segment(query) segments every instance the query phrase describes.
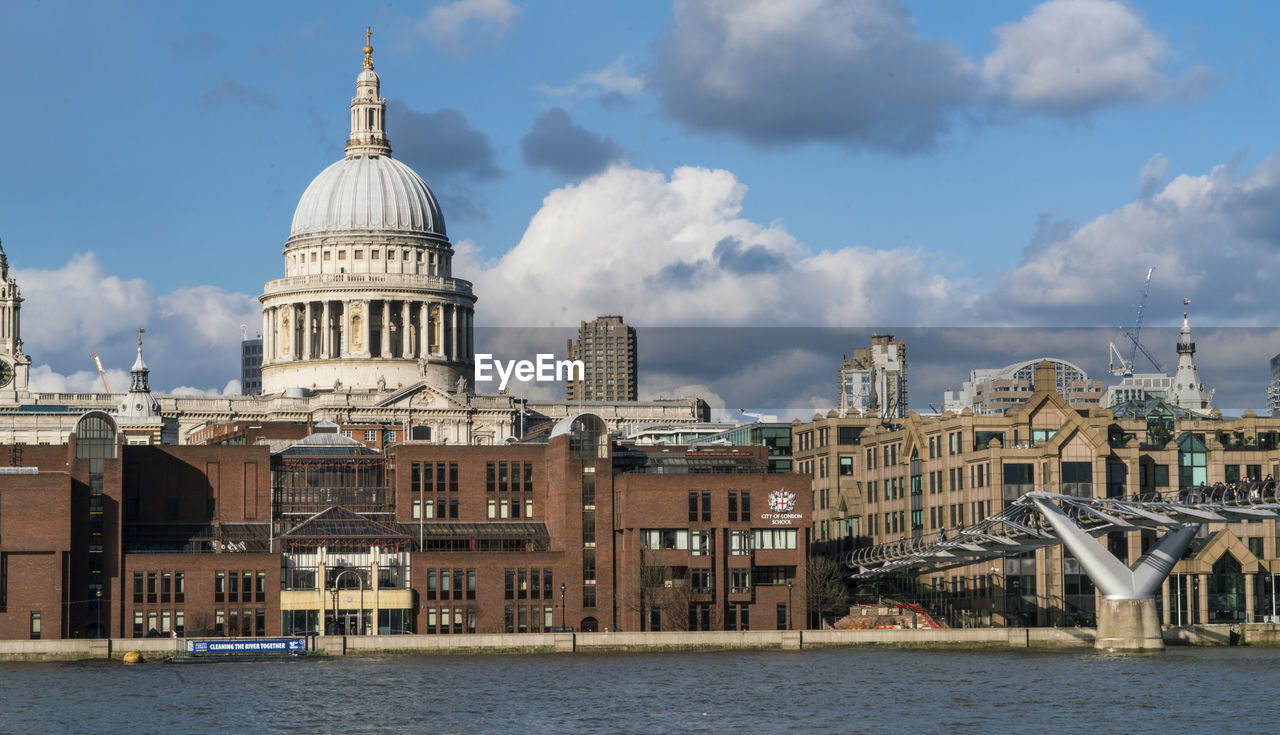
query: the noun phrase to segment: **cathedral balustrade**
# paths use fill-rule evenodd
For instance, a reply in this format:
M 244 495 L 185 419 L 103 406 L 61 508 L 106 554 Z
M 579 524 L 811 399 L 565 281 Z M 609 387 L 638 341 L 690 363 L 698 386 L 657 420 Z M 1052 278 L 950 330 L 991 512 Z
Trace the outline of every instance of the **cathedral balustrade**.
M 374 284 L 392 287 L 401 287 L 418 289 L 431 288 L 469 295 L 472 295 L 472 284 L 467 280 L 430 275 L 401 273 L 342 273 L 338 274 L 313 274 L 286 277 L 266 282 L 264 289 L 264 296 L 271 296 L 305 289 L 307 287 L 325 287 L 337 284 L 351 284 L 363 286 Z

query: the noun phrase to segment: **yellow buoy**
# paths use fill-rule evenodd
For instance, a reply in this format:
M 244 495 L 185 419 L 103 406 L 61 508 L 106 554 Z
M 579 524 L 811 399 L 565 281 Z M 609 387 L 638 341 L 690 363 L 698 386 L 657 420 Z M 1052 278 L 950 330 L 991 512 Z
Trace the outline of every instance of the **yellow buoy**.
M 123 662 L 126 664 L 135 664 L 144 662 L 144 659 L 138 651 L 129 651 L 123 655 Z

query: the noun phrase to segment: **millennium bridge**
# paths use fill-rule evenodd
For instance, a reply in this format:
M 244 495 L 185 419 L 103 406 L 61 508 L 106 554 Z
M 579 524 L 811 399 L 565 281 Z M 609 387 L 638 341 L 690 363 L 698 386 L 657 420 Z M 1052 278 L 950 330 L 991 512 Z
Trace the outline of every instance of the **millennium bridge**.
M 940 571 L 1063 543 L 1103 596 L 1097 615 L 1096 648 L 1111 650 L 1160 650 L 1164 647 L 1154 599 L 1158 590 L 1203 523 L 1248 521 L 1280 518 L 1280 504 L 1275 483 L 1252 482 L 1119 498 L 1080 497 L 1046 492 L 1030 492 L 1008 501 L 1003 511 L 949 534 L 942 532 L 866 547 L 846 553 L 841 560 L 852 570 L 852 579 L 861 580 L 910 571 Z M 1132 564 L 1127 566 L 1094 539 L 1106 533 L 1156 528 L 1164 532 L 1156 544 Z

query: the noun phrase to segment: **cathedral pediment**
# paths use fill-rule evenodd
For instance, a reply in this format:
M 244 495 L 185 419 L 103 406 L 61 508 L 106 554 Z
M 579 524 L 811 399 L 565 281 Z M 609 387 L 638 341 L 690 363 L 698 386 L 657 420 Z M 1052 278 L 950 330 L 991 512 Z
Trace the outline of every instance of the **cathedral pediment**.
M 429 385 L 425 380 L 398 390 L 379 400 L 375 405 L 380 408 L 444 409 L 457 409 L 466 408 L 468 404 L 457 396 L 447 393 Z

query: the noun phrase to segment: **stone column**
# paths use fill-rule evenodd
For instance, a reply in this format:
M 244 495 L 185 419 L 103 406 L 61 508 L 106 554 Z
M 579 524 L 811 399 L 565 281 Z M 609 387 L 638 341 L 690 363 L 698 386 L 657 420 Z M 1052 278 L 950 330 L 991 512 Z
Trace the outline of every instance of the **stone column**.
M 463 335 L 464 335 L 465 345 L 463 356 L 466 363 L 474 363 L 474 312 L 472 308 L 466 308 L 464 311 L 465 325 Z
M 321 354 L 321 358 L 327 359 L 332 357 L 332 343 L 331 302 L 327 299 L 322 302 Z
M 432 303 L 431 307 L 433 318 L 431 326 L 432 338 L 432 354 L 440 357 L 443 353 L 443 325 L 444 307 L 442 303 Z
M 411 328 L 411 305 L 410 301 L 406 300 L 402 302 L 401 310 L 402 324 L 400 335 L 401 335 L 401 349 L 400 354 L 401 358 L 407 359 L 413 357 L 413 331 Z
M 372 321 L 372 299 L 361 299 L 362 309 L 362 335 L 361 337 L 363 346 L 360 354 L 364 357 L 370 357 L 372 353 L 371 349 Z
M 1254 617 L 1255 611 L 1254 599 L 1255 591 L 1255 574 L 1244 574 L 1245 588 L 1245 622 L 1256 622 Z
M 314 354 L 313 325 L 314 315 L 313 304 L 309 299 L 304 306 L 303 339 L 303 360 L 310 360 Z
M 263 358 L 263 365 L 267 364 L 270 360 L 271 352 L 269 351 L 270 339 L 270 308 L 264 308 L 262 315 L 262 334 L 263 344 L 262 348 Z
M 429 303 L 424 301 L 419 303 L 419 346 L 418 353 L 420 357 L 426 357 L 429 353 Z
M 1172 615 L 1172 607 L 1170 594 L 1171 588 L 1169 578 L 1166 578 L 1162 583 L 1161 591 L 1162 599 L 1164 602 L 1162 613 L 1162 625 L 1167 626 L 1171 625 Z
M 390 301 L 386 299 L 382 299 L 382 325 L 380 337 L 380 343 L 381 355 L 384 359 L 390 356 Z
M 457 305 L 453 305 L 451 310 L 452 312 L 452 328 L 451 351 L 450 359 L 453 361 L 459 361 L 459 339 L 458 335 L 459 317 L 458 315 L 459 309 Z
M 342 339 L 338 350 L 337 357 L 342 358 L 346 358 L 351 356 L 351 342 L 349 335 L 345 335 L 347 338 Z M 348 321 L 351 316 L 351 300 L 343 300 L 343 313 L 341 319 L 342 325 L 341 329 L 345 332 L 349 327 Z
M 1191 607 L 1196 604 L 1195 598 L 1192 594 L 1193 589 L 1192 582 L 1193 575 L 1189 574 L 1184 574 L 1181 578 L 1181 583 L 1183 587 L 1183 595 L 1184 599 L 1182 616 L 1183 624 L 1186 624 L 1196 618 Z
M 1208 622 L 1208 574 L 1198 574 L 1197 577 L 1199 584 L 1199 593 L 1195 601 L 1199 612 L 1199 622 L 1203 624 Z

